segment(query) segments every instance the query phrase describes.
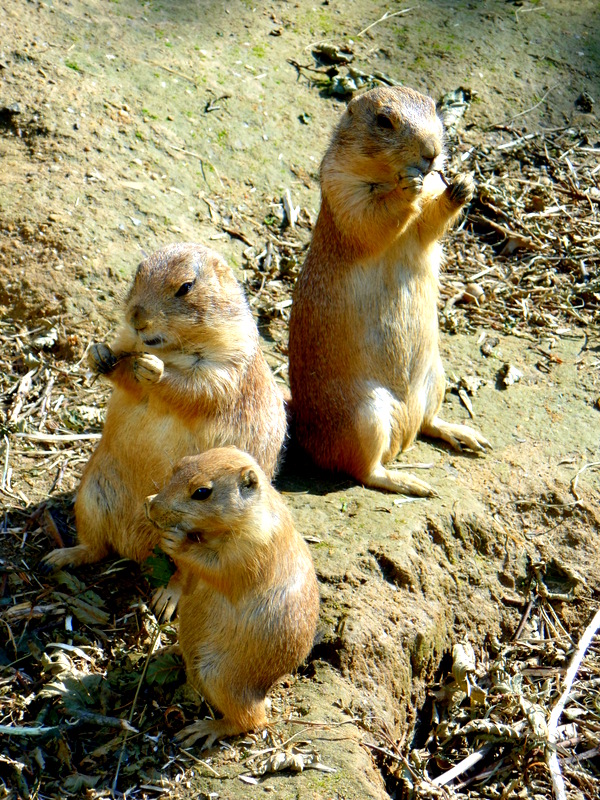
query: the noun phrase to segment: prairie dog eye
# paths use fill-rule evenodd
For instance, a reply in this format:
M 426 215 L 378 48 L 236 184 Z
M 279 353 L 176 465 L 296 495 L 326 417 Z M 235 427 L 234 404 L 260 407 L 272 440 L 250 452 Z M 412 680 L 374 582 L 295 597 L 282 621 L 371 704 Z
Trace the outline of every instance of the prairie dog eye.
M 175 294 L 175 297 L 181 297 L 187 295 L 194 285 L 195 281 L 190 281 L 182 284 L 179 288 Z
M 393 129 L 394 127 L 392 120 L 386 115 L 382 113 L 378 113 L 376 117 L 376 123 L 378 127 L 385 129 Z
M 212 487 L 200 487 L 194 491 L 191 496 L 192 500 L 202 501 L 207 499 L 212 493 Z

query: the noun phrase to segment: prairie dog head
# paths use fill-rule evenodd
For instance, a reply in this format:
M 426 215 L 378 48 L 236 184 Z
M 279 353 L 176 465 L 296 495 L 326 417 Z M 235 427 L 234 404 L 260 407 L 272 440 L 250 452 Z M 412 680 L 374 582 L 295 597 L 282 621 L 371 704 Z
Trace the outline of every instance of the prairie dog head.
M 274 491 L 261 468 L 251 456 L 233 447 L 212 449 L 200 455 L 187 457 L 179 461 L 168 484 L 156 495 L 148 497 L 145 502 L 146 514 L 155 525 L 172 535 L 164 537 L 167 553 L 179 559 L 214 554 L 223 559 L 244 560 L 245 556 L 254 558 L 257 551 L 271 542 L 273 529 L 277 519 L 277 512 L 272 508 L 271 495 Z
M 160 249 L 140 263 L 126 301 L 125 324 L 120 332 L 119 343 L 122 350 L 153 353 L 166 362 L 176 359 L 182 354 L 193 354 L 209 361 L 218 361 L 252 352 L 256 345 L 257 335 L 255 326 L 241 289 L 229 267 L 217 253 L 199 244 L 174 244 Z
M 329 184 L 362 183 L 373 188 L 382 185 L 394 186 L 401 178 L 423 176 L 441 168 L 444 162 L 443 143 L 443 126 L 432 99 L 406 87 L 382 87 L 370 91 L 351 100 L 342 116 L 321 166 L 321 180 L 325 191 Z

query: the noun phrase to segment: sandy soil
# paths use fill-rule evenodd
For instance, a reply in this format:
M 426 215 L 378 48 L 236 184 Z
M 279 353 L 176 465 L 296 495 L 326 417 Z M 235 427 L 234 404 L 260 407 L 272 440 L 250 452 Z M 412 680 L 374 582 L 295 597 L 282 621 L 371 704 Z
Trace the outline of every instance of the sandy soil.
M 462 125 L 470 141 L 490 144 L 544 127 L 578 124 L 577 97 L 588 91 L 600 103 L 600 23 L 597 3 L 425 2 L 358 34 L 385 14 L 405 7 L 355 0 L 291 3 L 102 0 L 37 2 L 0 0 L 0 297 L 5 373 L 0 377 L 4 520 L 22 520 L 52 497 L 61 534 L 69 536 L 71 494 L 94 442 L 38 442 L 18 435 L 99 432 L 108 388 L 90 383 L 80 362 L 89 341 L 109 339 L 119 318 L 120 303 L 139 258 L 165 243 L 183 240 L 206 242 L 226 256 L 251 295 L 270 364 L 285 381 L 287 300 L 318 209 L 318 163 L 344 102 L 308 82 L 287 60 L 314 67 L 310 47 L 324 41 L 349 47 L 360 70 L 382 73 L 436 97 L 463 85 L 477 93 Z M 323 763 L 338 771 L 277 775 L 254 787 L 237 780 L 238 764 L 224 749 L 180 786 L 168 772 L 167 796 L 258 797 L 266 790 L 280 798 L 382 798 L 392 796 L 398 785 L 390 769 L 360 743 L 383 725 L 398 739 L 408 733 L 425 700 L 425 689 L 455 641 L 466 635 L 481 645 L 487 636 L 510 637 L 521 619 L 531 564 L 543 560 L 566 587 L 577 572 L 576 603 L 563 612 L 574 637 L 588 619 L 599 594 L 598 523 L 599 475 L 591 468 L 580 474 L 576 489 L 571 482 L 584 465 L 600 462 L 597 320 L 591 326 L 573 325 L 559 333 L 536 327 L 521 337 L 503 335 L 490 357 L 478 347 L 486 326 L 466 326 L 456 335 L 443 335 L 442 352 L 450 378 L 479 375 L 483 385 L 472 399 L 475 423 L 495 447 L 486 458 L 456 454 L 432 441 L 419 441 L 400 463 L 427 466 L 421 473 L 439 491 L 439 499 L 404 502 L 317 471 L 292 446 L 277 482 L 311 546 L 323 592 L 319 635 L 307 667 L 275 692 L 274 707 L 297 713 Z M 42 585 L 28 574 L 53 543 L 45 525 L 16 540 L 14 523 L 6 524 L 2 552 L 35 595 Z M 282 229 L 282 197 L 287 188 L 302 212 L 296 230 Z M 277 253 L 277 270 L 257 282 L 257 258 L 269 240 Z M 447 419 L 467 422 L 470 416 L 454 392 L 444 408 Z M 523 372 L 522 380 L 506 389 L 497 376 L 506 362 Z M 21 414 L 12 414 L 23 377 L 33 373 Z M 6 607 L 18 593 L 13 576 L 3 586 Z M 489 126 L 511 120 L 508 134 Z M 299 729 L 280 720 L 284 736 Z M 584 119 L 598 133 L 593 112 Z M 115 765 L 98 760 L 99 773 Z M 47 796 L 64 796 L 56 785 Z

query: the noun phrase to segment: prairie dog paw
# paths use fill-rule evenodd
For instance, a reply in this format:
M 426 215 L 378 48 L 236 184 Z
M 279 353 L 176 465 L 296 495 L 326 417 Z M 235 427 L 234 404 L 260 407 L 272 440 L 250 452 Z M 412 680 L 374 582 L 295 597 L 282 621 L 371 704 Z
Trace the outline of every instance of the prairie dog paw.
M 425 435 L 440 438 L 448 443 L 455 449 L 459 451 L 465 447 L 476 453 L 483 453 L 488 449 L 493 449 L 488 440 L 483 437 L 481 433 L 468 426 L 455 423 L 449 423 L 436 416 L 432 421 L 423 425 L 421 430 Z
M 159 622 L 169 621 L 175 614 L 182 592 L 181 586 L 171 580 L 167 586 L 160 587 L 154 592 L 151 603 L 151 607 Z
M 161 537 L 160 547 L 167 555 L 172 556 L 176 555 L 181 545 L 186 538 L 185 534 L 179 531 L 173 529 L 163 530 Z
M 408 169 L 405 174 L 399 176 L 399 187 L 407 194 L 414 197 L 421 193 L 423 187 L 424 175 L 416 170 Z
M 163 375 L 164 369 L 164 365 L 161 359 L 151 354 L 143 354 L 134 357 L 133 362 L 133 370 L 135 378 L 139 383 L 148 384 L 154 384 L 159 382 Z
M 94 343 L 88 348 L 87 359 L 88 365 L 92 371 L 98 374 L 107 374 L 111 372 L 117 364 L 119 359 L 107 344 L 103 343 Z
M 180 730 L 175 736 L 175 740 L 184 747 L 192 746 L 199 738 L 207 737 L 202 749 L 211 749 L 215 742 L 223 737 L 233 735 L 244 732 L 253 727 L 251 724 L 247 726 L 233 723 L 225 719 L 208 719 L 198 721 Z
M 472 198 L 474 193 L 475 187 L 474 181 L 472 175 L 468 174 L 455 177 L 452 182 L 446 190 L 450 201 L 457 206 L 462 206 L 469 202 Z

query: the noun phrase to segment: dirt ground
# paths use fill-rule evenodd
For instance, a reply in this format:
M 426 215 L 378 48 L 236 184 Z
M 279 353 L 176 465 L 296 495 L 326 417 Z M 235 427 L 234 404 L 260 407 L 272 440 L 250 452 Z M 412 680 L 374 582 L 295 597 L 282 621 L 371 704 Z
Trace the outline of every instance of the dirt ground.
M 143 681 L 140 664 L 157 642 L 145 604 L 151 590 L 138 568 L 118 562 L 75 571 L 57 588 L 37 571 L 37 561 L 61 539 L 73 537 L 71 506 L 79 475 L 100 431 L 109 387 L 89 380 L 82 360 L 88 343 L 112 338 L 132 273 L 143 256 L 169 241 L 202 241 L 223 253 L 248 291 L 270 364 L 283 382 L 287 379 L 286 349 L 290 296 L 319 206 L 318 163 L 347 98 L 332 95 L 310 51 L 320 43 L 336 44 L 353 55 L 352 66 L 372 77 L 376 73 L 439 98 L 461 86 L 473 94 L 456 139 L 450 141 L 454 166 L 482 174 L 484 161 L 513 140 L 547 131 L 565 137 L 561 165 L 593 177 L 574 197 L 597 232 L 600 173 L 594 169 L 600 137 L 593 99 L 600 103 L 600 12 L 596 2 L 433 2 L 378 5 L 367 0 L 307 2 L 81 0 L 38 2 L 0 0 L 0 291 L 2 358 L 0 419 L 3 517 L 0 610 L 0 797 L 124 796 L 185 797 L 371 798 L 437 796 L 407 779 L 418 767 L 408 751 L 432 729 L 429 687 L 449 672 L 454 644 L 470 640 L 480 661 L 494 642 L 509 642 L 528 612 L 534 565 L 543 564 L 565 634 L 575 644 L 597 606 L 599 593 L 600 397 L 597 245 L 589 246 L 588 257 L 564 262 L 582 271 L 588 288 L 575 305 L 534 288 L 505 308 L 498 305 L 531 252 L 501 247 L 472 221 L 447 241 L 448 267 L 442 282 L 442 352 L 451 388 L 474 376 L 481 384 L 471 398 L 474 423 L 494 445 L 485 458 L 456 453 L 423 439 L 399 459 L 437 488 L 438 499 L 408 500 L 378 493 L 316 470 L 292 443 L 277 482 L 313 552 L 323 603 L 317 641 L 306 665 L 272 692 L 273 731 L 210 750 L 185 753 L 171 743 L 171 734 L 192 716 L 182 680 L 148 682 L 139 695 L 119 680 L 128 670 Z M 45 694 L 59 648 L 74 680 L 85 672 L 110 687 L 88 717 L 65 701 L 66 688 Z M 262 779 L 250 771 L 260 754 L 292 742 L 332 770 L 283 771 Z M 478 307 L 449 302 L 466 282 L 466 263 L 479 261 L 487 297 Z M 505 156 L 512 188 L 542 175 L 536 163 Z M 561 237 L 536 255 L 536 268 L 564 275 Z M 597 750 L 584 783 L 570 782 L 569 797 L 591 797 L 600 784 Z M 110 713 L 144 732 L 128 744 L 100 723 Z M 449 391 L 443 416 L 466 423 L 470 416 L 457 391 Z M 300 212 L 296 228 L 287 227 L 282 199 L 287 189 Z M 5 727 L 45 725 L 49 734 L 8 736 Z M 522 377 L 507 387 L 502 379 L 503 365 L 516 366 Z M 485 782 L 471 786 L 472 797 L 495 797 Z M 532 796 L 551 796 L 545 772 Z M 481 350 L 485 339 L 499 339 L 487 355 Z M 556 226 L 571 213 L 558 205 Z M 82 736 L 64 733 L 75 719 Z M 72 599 L 84 597 L 89 618 Z M 550 192 L 556 177 L 543 174 Z

